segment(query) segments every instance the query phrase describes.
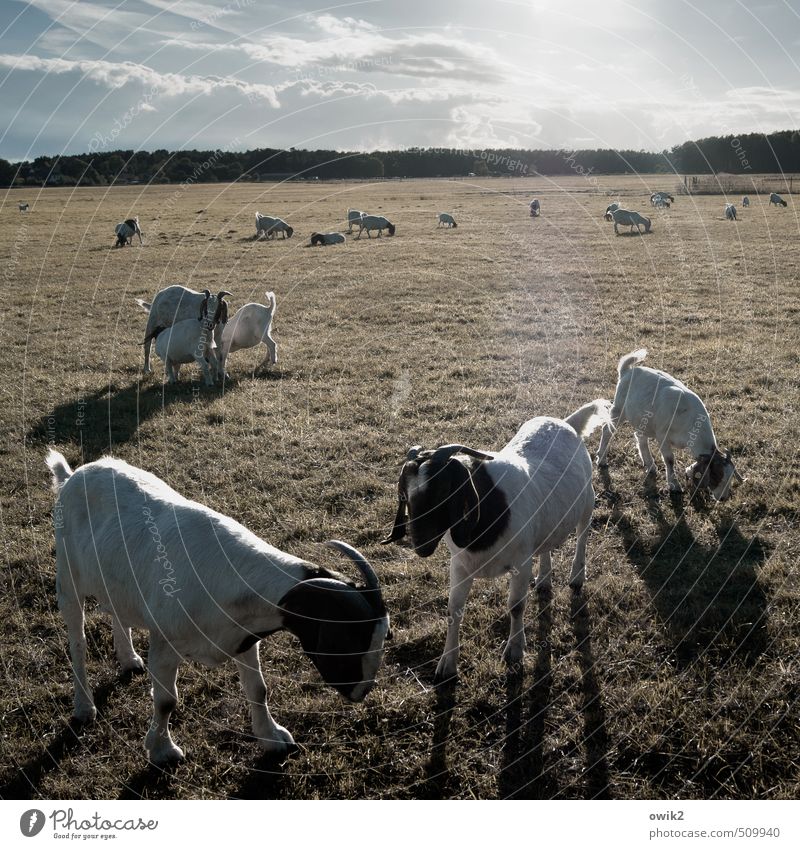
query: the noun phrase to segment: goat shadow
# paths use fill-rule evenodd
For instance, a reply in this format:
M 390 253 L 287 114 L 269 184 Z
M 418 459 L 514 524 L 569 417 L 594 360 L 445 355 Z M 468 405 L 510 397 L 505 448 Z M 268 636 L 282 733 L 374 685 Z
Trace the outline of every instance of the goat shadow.
M 132 439 L 141 424 L 173 404 L 195 403 L 204 406 L 220 396 L 221 388 L 187 382 L 175 385 L 163 384 L 143 386 L 138 380 L 118 390 L 114 385 L 105 386 L 79 398 L 64 402 L 33 424 L 26 433 L 26 439 L 31 442 L 45 444 L 74 444 L 80 447 L 84 462 L 95 460 Z
M 646 510 L 657 526 L 656 533 L 643 537 L 622 509 L 622 500 L 611 497 L 611 522 L 621 536 L 628 559 L 644 582 L 662 622 L 678 663 L 689 664 L 702 654 L 720 662 L 735 658 L 749 665 L 755 662 L 767 646 L 767 598 L 757 578 L 757 568 L 769 557 L 770 547 L 757 535 L 749 539 L 744 537 L 733 520 L 714 525 L 717 541 L 709 546 L 698 541 L 687 522 L 684 494 L 670 493 L 670 515 L 664 512 L 663 500 L 656 492 L 645 490 Z M 691 502 L 699 515 L 709 510 L 702 496 L 696 496 Z M 603 486 L 613 495 L 607 470 L 602 470 Z

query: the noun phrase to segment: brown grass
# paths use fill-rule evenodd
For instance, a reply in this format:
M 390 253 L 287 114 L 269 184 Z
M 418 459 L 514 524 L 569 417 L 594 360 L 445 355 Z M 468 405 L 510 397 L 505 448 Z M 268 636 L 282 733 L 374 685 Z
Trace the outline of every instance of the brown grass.
M 658 180 L 616 178 L 595 182 L 576 178 L 558 181 L 409 182 L 47 190 L 35 196 L 28 216 L 17 213 L 13 192 L 1 211 L 0 252 L 5 284 L 2 502 L 5 552 L 0 608 L 3 671 L 1 797 L 323 798 L 448 797 L 796 798 L 800 790 L 798 558 L 798 333 L 800 245 L 795 207 L 769 210 L 760 198 L 735 224 L 722 219 L 723 198 L 679 198 L 671 211 L 653 211 L 652 235 L 616 238 L 600 214 L 617 192 L 641 211 Z M 46 443 L 54 442 L 74 464 L 111 453 L 158 473 L 177 489 L 230 514 L 279 547 L 341 569 L 342 563 L 317 544 L 336 536 L 363 548 L 383 577 L 395 632 L 378 685 L 366 703 L 352 708 L 324 688 L 292 637 L 279 634 L 261 647 L 272 711 L 303 746 L 283 767 L 260 759 L 232 664 L 216 670 L 184 665 L 173 732 L 189 759 L 170 776 L 148 770 L 141 745 L 151 709 L 146 682 L 117 679 L 108 626 L 97 613 L 89 616 L 90 677 L 97 690 L 99 721 L 76 738 L 69 728 L 71 684 L 65 634 L 55 603 L 51 495 L 43 459 Z M 396 475 L 407 446 L 455 441 L 498 448 L 533 414 L 568 414 L 588 399 L 613 393 L 617 357 L 641 344 L 651 349 L 650 363 L 680 376 L 707 401 L 718 437 L 750 479 L 725 506 L 667 496 L 663 480 L 643 482 L 628 428 L 613 443 L 609 476 L 596 476 L 597 502 L 585 593 L 574 599 L 565 584 L 572 544 L 555 557 L 553 598 L 529 598 L 525 668 L 507 673 L 499 657 L 507 626 L 504 583 L 474 585 L 464 624 L 460 683 L 455 694 L 434 694 L 431 680 L 445 634 L 447 559 L 444 548 L 424 562 L 405 549 L 377 545 L 393 519 Z M 263 352 L 235 353 L 226 392 L 200 390 L 196 374 L 175 390 L 140 374 L 143 315 L 131 300 L 173 283 L 234 291 L 234 306 L 277 293 L 278 368 L 251 376 Z M 398 236 L 313 250 L 304 246 L 312 229 L 335 230 L 349 205 L 390 216 Z M 284 243 L 252 243 L 254 210 L 286 216 L 298 235 Z M 111 250 L 114 222 L 138 213 L 147 237 L 144 249 Z M 459 229 L 436 231 L 436 213 L 452 211 Z M 530 220 L 526 203 L 534 193 L 542 200 L 542 218 Z M 219 463 L 208 462 L 208 443 L 219 451 Z

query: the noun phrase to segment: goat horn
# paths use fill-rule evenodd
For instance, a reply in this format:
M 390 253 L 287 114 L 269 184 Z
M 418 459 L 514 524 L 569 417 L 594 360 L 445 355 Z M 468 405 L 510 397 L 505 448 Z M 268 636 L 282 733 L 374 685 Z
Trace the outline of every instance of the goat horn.
M 223 290 L 218 293 L 217 298 L 220 299 L 224 298 L 226 296 L 232 296 L 232 293 L 231 293 L 227 291 Z
M 449 444 L 436 449 L 430 460 L 432 463 L 443 463 L 450 459 L 455 453 L 462 453 L 479 459 L 490 460 L 494 458 L 491 455 L 465 446 L 460 444 Z
M 336 550 L 353 561 L 363 576 L 366 588 L 370 590 L 380 591 L 380 587 L 378 578 L 372 567 L 363 555 L 354 548 L 343 542 L 338 540 L 328 540 L 325 545 Z

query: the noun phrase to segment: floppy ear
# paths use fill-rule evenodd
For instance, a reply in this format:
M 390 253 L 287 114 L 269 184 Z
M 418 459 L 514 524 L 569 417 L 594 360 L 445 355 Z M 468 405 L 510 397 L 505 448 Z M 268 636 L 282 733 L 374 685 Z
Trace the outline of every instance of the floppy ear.
M 480 504 L 479 497 L 469 470 L 461 461 L 454 457 L 448 461 L 447 469 L 451 479 L 450 514 L 451 518 L 450 533 L 455 544 L 461 548 L 466 548 L 472 540 L 480 515 Z
M 398 506 L 393 528 L 389 536 L 381 541 L 381 544 L 387 544 L 392 542 L 396 542 L 405 537 L 406 533 L 407 514 L 405 501 L 398 498 Z

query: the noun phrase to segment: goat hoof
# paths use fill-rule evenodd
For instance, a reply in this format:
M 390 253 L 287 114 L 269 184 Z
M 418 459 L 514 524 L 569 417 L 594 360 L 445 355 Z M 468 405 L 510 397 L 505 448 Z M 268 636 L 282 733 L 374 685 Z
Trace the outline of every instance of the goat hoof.
M 137 656 L 124 664 L 121 664 L 121 675 L 137 675 L 144 674 L 146 670 L 144 662 L 141 657 Z
M 679 483 L 675 482 L 669 484 L 669 491 L 672 493 L 682 493 L 683 489 Z
M 521 664 L 524 656 L 524 646 L 522 646 L 517 643 L 507 643 L 502 656 L 503 661 L 509 666 L 516 666 Z
M 576 594 L 581 592 L 585 581 L 581 578 L 581 579 L 570 580 L 569 585 L 570 587 Z
M 606 460 L 602 460 L 602 461 L 598 458 L 597 457 L 596 464 L 598 469 L 604 469 L 608 468 L 609 464 Z
M 149 760 L 152 765 L 163 769 L 176 766 L 185 760 L 185 755 L 182 749 L 174 745 L 173 747 L 162 752 L 150 754 Z
M 549 593 L 552 591 L 552 587 L 551 580 L 544 580 L 540 578 L 536 578 L 535 583 L 535 589 L 537 593 Z
M 91 724 L 95 721 L 97 715 L 97 711 L 94 705 L 84 707 L 76 708 L 73 713 L 70 722 L 71 725 L 78 727 Z
M 434 687 L 444 687 L 455 684 L 457 680 L 457 671 L 455 667 L 440 661 L 434 677 Z

